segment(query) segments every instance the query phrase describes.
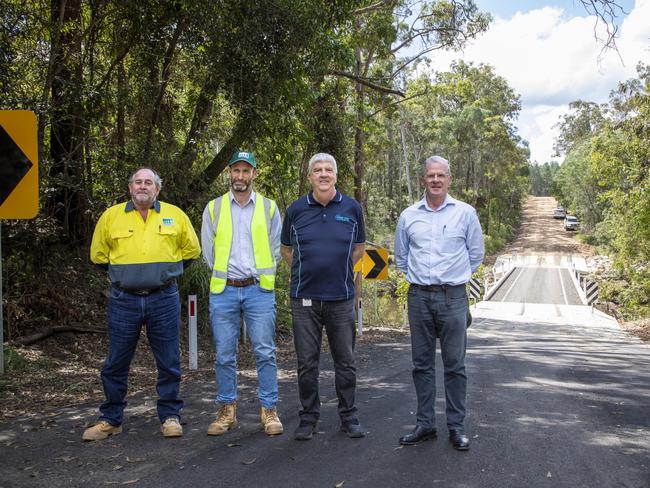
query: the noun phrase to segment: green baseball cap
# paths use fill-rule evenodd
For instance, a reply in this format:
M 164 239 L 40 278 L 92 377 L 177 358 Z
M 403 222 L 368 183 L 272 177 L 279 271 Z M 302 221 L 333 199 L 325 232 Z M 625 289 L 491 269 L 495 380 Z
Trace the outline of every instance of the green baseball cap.
M 241 151 L 236 151 L 232 156 L 228 164 L 229 167 L 237 162 L 241 161 L 245 162 L 249 164 L 254 168 L 256 168 L 256 162 L 254 157 L 251 152 Z

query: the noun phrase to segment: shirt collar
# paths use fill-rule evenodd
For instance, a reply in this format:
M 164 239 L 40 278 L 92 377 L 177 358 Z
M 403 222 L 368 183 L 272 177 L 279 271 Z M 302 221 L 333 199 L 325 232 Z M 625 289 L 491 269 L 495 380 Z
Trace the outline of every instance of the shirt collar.
M 251 201 L 252 202 L 254 206 L 256 202 L 256 192 L 252 191 L 249 197 L 249 199 L 244 206 L 248 205 Z M 229 190 L 229 195 L 231 204 L 233 202 L 237 203 L 237 205 L 239 205 L 236 200 L 236 199 L 232 190 Z
M 436 209 L 435 211 L 439 211 L 443 209 L 449 205 L 455 205 L 458 201 L 452 197 L 448 194 L 447 194 L 441 206 Z M 434 211 L 434 210 L 430 208 L 428 204 L 426 198 L 426 194 L 418 203 L 418 208 L 421 209 L 423 208 L 428 211 Z
M 307 195 L 307 203 L 310 205 L 320 205 L 320 204 L 313 196 L 313 191 L 309 191 Z M 330 202 L 340 203 L 342 199 L 342 195 L 340 191 L 336 188 L 336 193 L 332 200 Z
M 124 212 L 127 213 L 135 209 L 136 208 L 132 200 L 129 200 L 126 204 Z M 157 199 L 151 204 L 150 208 L 152 208 L 158 213 L 160 213 L 160 203 Z

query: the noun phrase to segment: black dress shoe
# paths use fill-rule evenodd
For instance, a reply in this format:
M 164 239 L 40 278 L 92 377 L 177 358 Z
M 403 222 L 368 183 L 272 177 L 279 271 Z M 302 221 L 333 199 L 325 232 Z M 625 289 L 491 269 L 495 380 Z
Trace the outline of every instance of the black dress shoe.
M 437 434 L 437 430 L 434 428 L 427 428 L 417 425 L 413 430 L 413 431 L 401 437 L 399 440 L 400 445 L 414 445 L 420 442 L 430 439 L 436 438 Z
M 455 449 L 463 451 L 469 450 L 470 446 L 470 442 L 467 436 L 464 435 L 462 431 L 458 430 L 449 430 L 449 437 L 450 441 Z
M 365 432 L 357 419 L 349 419 L 351 420 L 341 421 L 341 431 L 345 432 L 349 438 L 360 438 L 365 436 Z

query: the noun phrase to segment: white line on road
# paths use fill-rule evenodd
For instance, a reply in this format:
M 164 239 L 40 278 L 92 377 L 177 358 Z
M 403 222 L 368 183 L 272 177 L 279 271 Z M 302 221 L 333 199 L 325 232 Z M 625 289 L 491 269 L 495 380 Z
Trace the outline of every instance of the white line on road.
M 515 285 L 518 280 L 521 276 L 524 270 L 524 268 L 520 268 L 519 271 L 519 273 L 515 279 L 512 284 L 507 291 L 504 296 L 500 301 L 503 302 L 507 300 L 505 299 L 509 296 L 508 295 Z
M 562 293 L 565 303 L 565 305 L 568 305 L 568 302 L 564 284 L 561 272 L 561 268 L 557 268 L 558 273 L 560 281 Z

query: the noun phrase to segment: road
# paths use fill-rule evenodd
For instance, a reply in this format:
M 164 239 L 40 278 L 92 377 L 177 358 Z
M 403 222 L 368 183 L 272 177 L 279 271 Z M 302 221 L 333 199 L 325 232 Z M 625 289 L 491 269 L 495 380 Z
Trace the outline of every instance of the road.
M 514 270 L 502 284 L 492 297 L 490 301 L 533 303 L 571 305 L 581 305 L 582 303 L 573 283 L 568 270 L 557 267 L 552 268 L 538 267 L 521 267 Z
M 650 487 L 650 421 L 648 416 L 650 392 L 650 348 L 608 325 L 570 325 L 532 320 L 495 319 L 489 308 L 477 308 L 469 335 L 467 364 L 469 375 L 467 431 L 473 443 L 470 452 L 455 452 L 446 439 L 443 416 L 438 417 L 439 438 L 414 447 L 398 447 L 397 439 L 413 426 L 415 401 L 412 383 L 408 336 L 403 334 L 378 342 L 360 342 L 358 348 L 359 387 L 357 400 L 368 437 L 350 440 L 338 431 L 330 361 L 323 362 L 323 412 L 318 434 L 309 442 L 292 441 L 291 432 L 297 423 L 297 393 L 291 364 L 282 365 L 280 414 L 286 426 L 286 434 L 269 439 L 259 428 L 252 376 L 242 378 L 238 429 L 220 438 L 208 437 L 205 432 L 212 415 L 212 383 L 185 382 L 184 438 L 164 439 L 159 435 L 153 397 L 132 398 L 123 434 L 102 442 L 82 443 L 80 437 L 85 423 L 96 408 L 90 405 L 43 413 L 43 417 L 0 425 L 0 487 L 112 486 L 159 487 L 185 486 L 350 487 L 412 487 L 437 486 L 488 488 L 519 487 Z M 443 412 L 442 393 L 438 393 L 438 411 Z M 495 308 L 506 305 L 482 302 Z

